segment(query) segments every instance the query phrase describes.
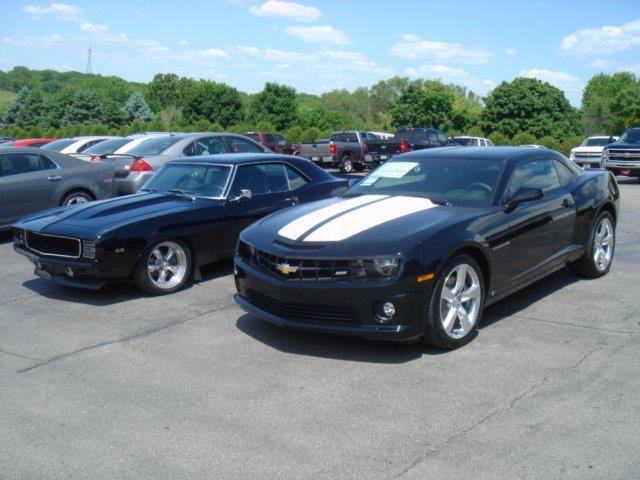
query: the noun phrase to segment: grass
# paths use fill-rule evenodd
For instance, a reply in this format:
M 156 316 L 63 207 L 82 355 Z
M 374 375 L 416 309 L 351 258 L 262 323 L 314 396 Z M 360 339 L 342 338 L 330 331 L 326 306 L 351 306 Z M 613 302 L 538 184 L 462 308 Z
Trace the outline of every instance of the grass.
M 16 93 L 5 90 L 0 89 L 0 112 L 4 111 L 7 105 L 13 101 L 17 95 Z

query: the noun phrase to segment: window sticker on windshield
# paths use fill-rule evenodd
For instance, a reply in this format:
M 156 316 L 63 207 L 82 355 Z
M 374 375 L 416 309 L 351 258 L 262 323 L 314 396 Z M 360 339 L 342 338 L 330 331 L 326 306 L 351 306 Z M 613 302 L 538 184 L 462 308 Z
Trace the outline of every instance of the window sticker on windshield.
M 420 168 L 418 162 L 388 162 L 378 168 L 362 181 L 361 185 L 365 186 L 373 184 L 380 178 L 402 178 L 411 171 L 415 169 L 417 172 Z

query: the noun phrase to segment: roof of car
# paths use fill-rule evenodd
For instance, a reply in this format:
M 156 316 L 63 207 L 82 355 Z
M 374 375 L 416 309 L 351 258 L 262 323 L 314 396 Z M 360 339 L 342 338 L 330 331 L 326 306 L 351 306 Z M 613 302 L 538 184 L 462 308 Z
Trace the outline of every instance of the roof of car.
M 236 165 L 237 164 L 250 163 L 262 161 L 287 160 L 300 161 L 299 157 L 287 155 L 282 155 L 267 152 L 263 153 L 235 153 L 221 154 L 202 156 L 197 156 L 185 157 L 173 160 L 167 163 L 179 162 L 185 163 L 194 163 L 198 162 L 220 164 Z
M 494 161 L 499 160 L 506 161 L 532 157 L 539 157 L 542 150 L 529 147 L 523 147 L 501 146 L 488 148 L 484 147 L 469 147 L 461 146 L 459 147 L 446 147 L 418 150 L 395 156 L 394 160 L 400 161 L 402 160 L 436 158 L 443 159 L 460 159 L 462 158 Z M 550 154 L 555 157 L 562 157 L 562 155 L 552 150 L 544 149 L 546 154 Z

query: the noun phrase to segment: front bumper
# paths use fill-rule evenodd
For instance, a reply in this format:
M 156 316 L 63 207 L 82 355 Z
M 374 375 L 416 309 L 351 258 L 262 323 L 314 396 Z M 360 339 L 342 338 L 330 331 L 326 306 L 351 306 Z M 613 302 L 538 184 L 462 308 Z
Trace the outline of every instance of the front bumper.
M 605 160 L 603 163 L 603 168 L 607 169 L 616 175 L 621 175 L 640 176 L 640 162 L 630 161 L 619 161 Z
M 248 312 L 271 323 L 288 328 L 309 331 L 348 335 L 362 338 L 406 342 L 415 341 L 424 335 L 427 302 L 431 294 L 431 283 L 417 285 L 415 277 L 399 280 L 372 282 L 338 282 L 292 281 L 282 280 L 255 268 L 236 255 L 234 273 L 237 291 L 235 299 L 239 306 Z M 391 301 L 396 306 L 396 313 L 392 319 L 383 323 L 376 319 L 376 305 L 385 301 Z M 341 312 L 352 309 L 354 317 L 349 320 L 335 320 L 334 309 Z M 326 312 L 326 318 L 308 318 L 299 316 L 297 312 L 318 311 Z M 258 302 L 256 298 L 264 299 Z

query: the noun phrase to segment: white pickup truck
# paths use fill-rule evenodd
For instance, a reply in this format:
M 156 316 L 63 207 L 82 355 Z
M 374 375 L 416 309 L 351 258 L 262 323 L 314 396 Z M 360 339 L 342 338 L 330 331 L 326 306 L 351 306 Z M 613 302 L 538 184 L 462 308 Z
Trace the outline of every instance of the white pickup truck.
M 602 136 L 592 136 L 585 139 L 580 146 L 571 149 L 569 157 L 574 163 L 584 169 L 589 168 L 600 168 L 602 151 L 607 145 L 618 140 L 618 137 Z

